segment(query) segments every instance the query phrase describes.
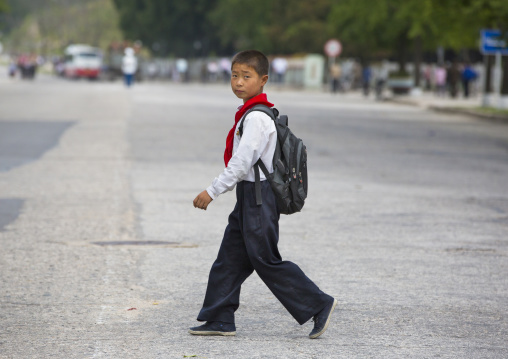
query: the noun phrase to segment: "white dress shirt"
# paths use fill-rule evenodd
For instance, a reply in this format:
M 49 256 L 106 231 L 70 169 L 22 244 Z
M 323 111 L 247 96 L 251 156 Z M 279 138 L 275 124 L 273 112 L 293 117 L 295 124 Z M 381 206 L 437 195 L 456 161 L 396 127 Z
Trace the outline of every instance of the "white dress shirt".
M 238 129 L 242 120 L 238 121 L 235 131 L 233 147 L 233 154 L 227 166 L 221 174 L 213 180 L 212 184 L 206 189 L 211 198 L 215 199 L 221 194 L 231 190 L 235 187 L 238 182 L 243 181 L 255 182 L 255 176 L 253 166 L 260 157 L 270 174 L 273 172 L 273 159 L 277 138 L 276 128 L 273 120 L 265 113 L 258 111 L 253 111 L 246 116 L 244 120 L 242 137 L 240 137 Z M 260 181 L 267 180 L 260 169 Z
M 138 66 L 136 57 L 133 55 L 129 56 L 127 55 L 122 58 L 122 72 L 125 74 L 135 74 Z

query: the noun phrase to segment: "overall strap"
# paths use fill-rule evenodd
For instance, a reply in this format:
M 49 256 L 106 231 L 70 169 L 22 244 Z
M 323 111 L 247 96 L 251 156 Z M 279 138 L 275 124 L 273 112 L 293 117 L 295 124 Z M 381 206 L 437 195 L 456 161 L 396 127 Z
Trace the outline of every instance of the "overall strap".
M 257 159 L 259 160 L 253 165 L 255 176 L 255 184 L 256 204 L 261 206 L 262 202 L 261 185 L 259 168 L 260 170 L 260 167 L 265 176 L 267 180 L 269 180 L 268 178 L 269 174 L 267 169 L 261 159 Z
M 260 158 L 256 163 L 255 166 L 261 169 L 267 179 L 268 179 L 269 175 L 269 174 L 268 170 Z
M 256 204 L 259 205 L 257 206 L 262 205 L 262 200 L 261 185 L 259 169 L 258 163 L 256 162 L 255 166 L 254 164 L 255 182 L 255 186 Z M 258 162 L 260 161 L 259 159 Z
M 262 205 L 261 183 L 259 170 L 260 166 L 265 176 L 268 180 L 268 171 L 265 166 L 261 159 L 257 159 L 259 160 L 253 165 L 255 176 L 255 183 L 256 205 Z M 243 117 L 240 123 L 238 131 L 239 131 L 240 137 L 243 135 L 243 128 L 244 120 L 249 113 L 255 111 L 259 111 L 264 113 L 268 115 L 271 119 L 275 121 L 276 117 L 274 110 L 278 112 L 276 109 L 272 109 L 264 105 L 256 105 L 247 111 Z

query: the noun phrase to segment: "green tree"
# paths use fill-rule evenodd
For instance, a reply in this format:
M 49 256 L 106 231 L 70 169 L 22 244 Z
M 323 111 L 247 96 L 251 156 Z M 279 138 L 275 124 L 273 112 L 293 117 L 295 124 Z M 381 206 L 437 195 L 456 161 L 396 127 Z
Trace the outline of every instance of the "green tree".
M 7 2 L 6 0 L 0 0 L 0 13 L 3 13 L 8 11 L 8 7 Z
M 367 0 L 342 0 L 333 6 L 328 21 L 331 32 L 338 34 L 349 54 L 357 56 L 363 59 L 368 59 L 377 53 L 385 56 L 391 53 L 396 54 L 402 72 L 405 71 L 409 51 L 413 42 L 417 42 L 418 46 L 424 48 L 434 46 L 439 30 L 433 21 L 436 11 L 437 0 L 379 0 L 374 2 Z
M 205 55 L 211 53 L 229 53 L 247 48 L 257 48 L 268 53 L 287 54 L 301 52 L 322 52 L 323 43 L 330 37 L 337 37 L 344 43 L 344 55 L 357 56 L 367 60 L 374 55 L 384 56 L 395 55 L 403 72 L 411 51 L 418 66 L 423 50 L 434 50 L 438 46 L 459 50 L 463 48 L 476 48 L 479 28 L 507 24 L 506 9 L 508 1 L 502 0 L 315 0 L 311 2 L 300 0 L 259 0 L 255 2 L 242 0 L 113 0 L 120 13 L 121 27 L 127 38 L 141 40 L 156 53 L 162 55 L 172 54 L 182 56 Z
M 216 29 L 220 45 L 224 48 L 234 48 L 234 50 L 252 48 L 257 48 L 263 51 L 267 51 L 270 47 L 270 42 L 264 28 L 271 20 L 266 15 L 272 7 L 270 0 L 259 0 L 255 2 L 240 0 L 218 0 L 216 5 L 207 18 Z
M 309 2 L 298 0 L 260 0 L 253 2 L 242 0 L 188 0 L 184 1 L 152 0 L 115 0 L 121 19 L 121 27 L 127 38 L 139 39 L 148 44 L 154 52 L 162 55 L 169 54 L 180 56 L 205 55 L 210 53 L 227 54 L 246 48 L 256 48 L 266 52 L 283 54 L 299 52 L 322 52 L 322 46 L 329 36 L 326 23 L 332 0 L 316 0 Z
M 111 0 L 91 0 L 81 1 L 67 0 L 51 1 L 47 0 L 44 7 L 18 9 L 18 15 L 23 17 L 22 21 L 8 33 L 8 47 L 15 52 L 31 52 L 46 55 L 60 53 L 69 43 L 85 43 L 103 48 L 106 48 L 111 41 L 123 39 L 118 26 L 118 16 Z M 29 11 L 23 15 L 24 11 Z
M 207 14 L 214 8 L 216 0 L 187 0 L 183 1 L 157 0 L 114 0 L 120 15 L 120 25 L 126 37 L 135 40 L 140 40 L 155 53 L 161 55 L 173 54 L 179 56 L 189 56 L 207 54 L 217 48 L 218 41 L 213 28 L 207 18 Z
M 413 51 L 416 68 L 415 74 L 417 84 L 419 80 L 419 67 L 422 51 L 427 50 L 433 50 L 438 46 L 458 50 L 466 48 L 476 48 L 479 35 L 479 30 L 483 27 L 494 26 L 507 23 L 506 10 L 508 2 L 501 0 L 381 0 L 373 2 L 366 0 L 339 0 L 333 5 L 328 22 L 331 32 L 339 34 L 345 48 L 350 54 L 364 58 L 368 58 L 376 54 L 386 55 L 391 54 L 395 55 L 398 61 L 401 72 L 405 71 L 409 52 Z
M 222 45 L 232 47 L 237 51 L 252 47 L 270 53 L 286 54 L 304 52 L 321 52 L 325 41 L 329 38 L 328 29 L 326 22 L 331 5 L 331 0 L 316 0 L 311 2 L 296 0 L 259 0 L 255 2 L 248 2 L 241 0 L 218 0 L 217 5 L 208 18 L 216 28 Z
M 329 39 L 328 29 L 326 22 L 331 6 L 331 0 L 315 0 L 311 2 L 307 1 L 292 0 L 288 1 L 280 0 L 274 0 L 271 5 L 275 7 L 271 12 L 265 15 L 270 15 L 270 21 L 264 28 L 266 33 L 272 44 L 271 52 L 288 54 L 302 52 L 306 53 L 311 52 L 322 52 L 324 43 Z
M 468 39 L 470 48 L 479 36 L 479 31 L 483 28 L 500 29 L 505 35 L 506 41 L 508 44 L 508 2 L 501 0 L 470 0 L 468 5 L 461 9 L 462 20 L 459 25 L 454 26 L 454 31 L 449 33 L 452 40 L 465 42 L 464 39 Z M 504 95 L 508 95 L 508 60 L 505 56 L 503 59 L 503 74 L 501 92 Z M 490 81 L 490 77 L 486 77 L 487 82 L 485 87 L 487 92 L 491 91 Z M 493 61 L 489 58 L 487 73 L 490 73 L 490 67 Z
M 6 3 L 9 11 L 4 14 L 0 14 L 0 23 L 4 25 L 5 31 L 8 33 L 14 30 L 24 22 L 26 17 L 44 10 L 50 7 L 56 6 L 64 8 L 81 3 L 87 2 L 92 0 L 0 0 L 0 3 Z

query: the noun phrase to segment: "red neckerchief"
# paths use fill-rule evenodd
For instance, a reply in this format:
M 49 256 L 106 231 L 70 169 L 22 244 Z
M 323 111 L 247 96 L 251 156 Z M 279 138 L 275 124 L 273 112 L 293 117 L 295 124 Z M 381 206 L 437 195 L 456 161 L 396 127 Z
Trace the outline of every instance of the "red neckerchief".
M 269 107 L 273 107 L 275 105 L 269 102 L 268 103 L 266 94 L 262 93 L 248 100 L 244 105 L 240 107 L 235 115 L 235 124 L 229 132 L 226 141 L 226 148 L 224 154 L 224 160 L 226 168 L 232 156 L 234 141 L 234 136 L 236 127 L 239 121 L 248 110 L 254 106 L 260 104 L 265 105 Z

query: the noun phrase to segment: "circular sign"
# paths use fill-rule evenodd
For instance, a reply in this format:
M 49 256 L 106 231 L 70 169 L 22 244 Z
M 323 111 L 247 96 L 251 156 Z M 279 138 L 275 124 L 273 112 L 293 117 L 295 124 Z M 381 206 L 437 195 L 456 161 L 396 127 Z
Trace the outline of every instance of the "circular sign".
M 326 54 L 330 57 L 334 57 L 339 56 L 342 50 L 342 46 L 340 42 L 336 39 L 331 39 L 326 42 L 326 43 L 324 47 L 324 50 Z

